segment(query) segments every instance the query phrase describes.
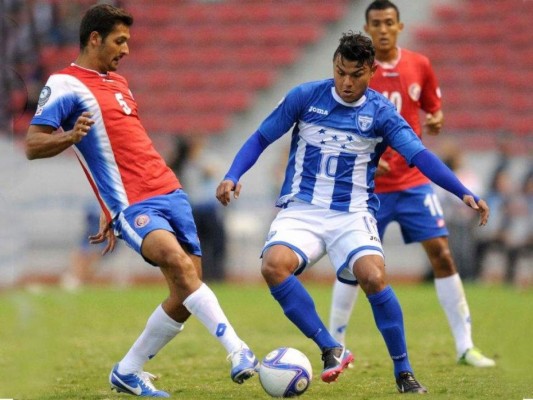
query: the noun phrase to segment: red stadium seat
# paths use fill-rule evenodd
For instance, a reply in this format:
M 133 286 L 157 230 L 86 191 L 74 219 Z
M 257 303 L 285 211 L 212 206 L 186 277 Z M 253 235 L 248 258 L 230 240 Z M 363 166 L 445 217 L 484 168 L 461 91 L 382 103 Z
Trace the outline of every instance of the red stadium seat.
M 341 18 L 348 5 L 349 0 L 296 0 L 271 2 L 259 0 L 226 0 L 222 2 L 210 2 L 162 0 L 155 2 L 132 0 L 125 5 L 135 18 L 129 45 L 132 56 L 121 61 L 120 72 L 129 80 L 132 91 L 138 102 L 148 130 L 176 134 L 187 133 L 194 129 L 215 133 L 227 128 L 234 113 L 243 111 L 250 106 L 258 90 L 267 88 L 274 83 L 282 68 L 298 61 L 306 45 L 320 40 L 326 29 L 326 25 Z M 43 65 L 49 71 L 64 67 L 66 59 L 74 60 L 78 52 L 77 45 L 67 49 L 45 48 L 42 53 Z

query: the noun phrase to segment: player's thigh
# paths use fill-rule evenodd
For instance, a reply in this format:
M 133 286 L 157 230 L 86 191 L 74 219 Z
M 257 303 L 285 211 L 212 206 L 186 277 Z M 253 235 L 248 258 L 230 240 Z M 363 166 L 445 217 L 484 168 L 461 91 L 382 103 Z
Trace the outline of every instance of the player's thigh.
M 187 201 L 185 194 L 177 191 L 172 194 L 154 197 L 132 205 L 121 212 L 114 223 L 115 233 L 131 247 L 145 258 L 150 264 L 162 266 L 168 264 L 167 258 L 176 252 L 181 258 L 184 252 L 195 255 L 201 256 L 200 244 L 198 240 L 196 228 L 190 206 Z M 154 254 L 150 250 L 153 245 L 146 246 L 144 242 L 148 235 L 155 231 L 161 231 L 155 238 L 162 236 L 166 239 L 159 244 L 164 251 Z
M 280 245 L 290 249 L 297 255 L 297 264 L 295 265 L 294 274 L 300 274 L 308 266 L 312 265 L 322 257 L 325 253 L 325 244 L 322 238 L 323 233 L 321 220 L 325 210 L 312 205 L 297 203 L 292 203 L 286 208 L 281 210 L 276 216 L 270 227 L 266 242 L 262 251 L 262 256 L 266 254 L 266 251 L 274 246 Z
M 403 238 L 405 243 L 420 242 L 437 237 L 448 236 L 448 232 L 445 222 L 442 208 L 439 200 L 432 188 L 430 184 L 424 185 L 404 191 L 398 200 L 396 219 L 400 225 Z
M 339 280 L 348 283 L 353 283 L 356 279 L 353 272 L 353 266 L 358 259 L 365 256 L 374 255 L 383 258 L 383 251 L 378 232 L 376 219 L 368 212 L 359 212 L 351 213 L 331 211 L 331 215 L 328 219 L 328 224 L 327 235 L 325 236 L 326 246 L 326 250 Z

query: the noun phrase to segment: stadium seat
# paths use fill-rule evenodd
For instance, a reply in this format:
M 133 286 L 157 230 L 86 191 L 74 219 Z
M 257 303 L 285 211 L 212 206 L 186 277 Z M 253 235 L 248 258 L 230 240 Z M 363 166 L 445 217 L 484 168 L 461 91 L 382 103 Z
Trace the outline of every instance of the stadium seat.
M 227 128 L 233 114 L 248 109 L 258 91 L 272 86 L 284 67 L 297 61 L 308 44 L 317 42 L 326 30 L 327 25 L 341 18 L 348 5 L 349 0 L 331 0 L 326 3 L 320 0 L 263 1 L 259 0 L 226 0 L 222 2 L 184 0 L 180 1 L 164 0 L 153 2 L 138 0 L 128 0 L 124 5 L 133 15 L 135 19 L 129 44 L 131 56 L 121 62 L 120 71 L 127 79 L 149 130 L 179 134 L 204 126 L 203 131 L 215 133 Z M 64 67 L 66 59 L 74 59 L 78 52 L 77 46 L 66 48 L 50 47 L 43 49 L 42 56 L 46 72 Z

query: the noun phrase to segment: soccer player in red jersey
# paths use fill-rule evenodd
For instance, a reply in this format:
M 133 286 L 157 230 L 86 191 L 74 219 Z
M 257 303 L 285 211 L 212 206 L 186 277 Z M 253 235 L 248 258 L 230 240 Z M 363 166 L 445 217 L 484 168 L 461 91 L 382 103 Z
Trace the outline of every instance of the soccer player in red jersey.
M 103 254 L 114 249 L 116 236 L 122 239 L 149 263 L 159 268 L 167 281 L 169 294 L 148 319 L 145 329 L 121 361 L 114 366 L 109 377 L 111 387 L 120 392 L 143 397 L 170 397 L 167 392 L 156 389 L 152 383 L 153 375 L 143 371 L 144 364 L 153 357 L 184 328 L 184 324 L 191 314 L 198 318 L 227 351 L 232 364 L 230 374 L 233 381 L 240 383 L 254 375 L 258 361 L 245 343 L 238 336 L 222 310 L 214 293 L 201 279 L 201 250 L 190 205 L 178 179 L 155 149 L 139 118 L 137 105 L 128 87 L 126 79 L 114 72 L 123 57 L 129 54 L 130 27 L 133 23 L 132 15 L 123 10 L 104 3 L 92 7 L 85 13 L 80 26 L 80 52 L 75 62 L 64 69 L 51 75 L 41 93 L 37 109 L 26 136 L 26 154 L 29 160 L 52 157 L 69 148 L 73 148 L 102 208 L 99 232 L 90 238 L 93 243 L 108 242 Z
M 478 367 L 491 367 L 495 365 L 495 361 L 485 356 L 474 346 L 471 331 L 471 318 L 462 283 L 448 244 L 448 234 L 441 207 L 428 179 L 415 167 L 411 168 L 402 156 L 389 147 L 382 156 L 377 173 L 375 190 L 381 202 L 377 215 L 379 235 L 383 239 L 386 226 L 394 220 L 399 223 L 405 243 L 421 243 L 432 265 L 438 299 L 446 314 L 455 340 L 458 363 Z M 426 56 L 397 46 L 397 39 L 403 28 L 397 5 L 387 0 L 375 0 L 367 7 L 365 30 L 372 39 L 376 52 L 377 70 L 370 82 L 370 87 L 380 92 L 390 100 L 420 138 L 424 129 L 430 135 L 439 135 L 444 119 L 441 107 L 441 95 L 437 80 L 429 60 Z M 352 286 L 336 281 L 334 286 L 329 328 L 334 337 L 342 344 L 345 340 L 345 331 L 357 297 L 357 286 Z M 426 116 L 424 121 L 420 121 L 419 114 L 421 109 Z

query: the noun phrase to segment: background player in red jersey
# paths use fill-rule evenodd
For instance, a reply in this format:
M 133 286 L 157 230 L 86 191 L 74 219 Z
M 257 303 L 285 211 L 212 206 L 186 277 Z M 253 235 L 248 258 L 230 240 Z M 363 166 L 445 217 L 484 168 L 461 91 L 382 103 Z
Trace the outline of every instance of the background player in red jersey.
M 394 220 L 399 223 L 405 243 L 420 242 L 425 250 L 433 268 L 437 296 L 446 314 L 455 340 L 458 362 L 477 367 L 492 367 L 496 363 L 482 354 L 473 344 L 470 314 L 462 283 L 448 244 L 448 234 L 440 205 L 428 179 L 415 167 L 410 168 L 405 159 L 389 147 L 381 158 L 376 180 L 376 190 L 381 204 L 377 214 L 378 228 L 382 240 L 387 225 Z M 422 137 L 422 124 L 427 134 L 439 135 L 444 119 L 441 107 L 441 98 L 437 80 L 428 58 L 423 55 L 397 46 L 398 36 L 403 29 L 398 8 L 389 0 L 375 0 L 367 7 L 365 31 L 371 36 L 376 52 L 377 70 L 370 83 L 370 87 L 384 94 L 396 107 L 418 136 Z M 344 284 L 336 280 L 333 292 L 329 328 L 333 336 L 342 344 L 345 340 L 345 332 L 357 295 L 357 287 Z M 419 110 L 426 113 L 425 121 L 420 121 Z
M 73 147 L 102 207 L 99 232 L 90 238 L 93 243 L 108 242 L 104 252 L 112 250 L 115 244 L 115 235 L 122 239 L 148 262 L 160 268 L 169 286 L 169 295 L 148 319 L 145 329 L 121 361 L 113 367 L 109 379 L 112 388 L 128 394 L 147 397 L 169 397 L 168 393 L 155 388 L 151 381 L 155 376 L 143 371 L 144 364 L 151 359 L 184 328 L 184 323 L 192 313 L 224 347 L 232 364 L 230 374 L 233 381 L 241 383 L 253 375 L 258 362 L 249 348 L 238 336 L 222 310 L 214 293 L 201 279 L 201 251 L 190 205 L 178 179 L 156 151 L 138 116 L 136 103 L 124 78 L 114 72 L 123 57 L 129 54 L 128 42 L 133 18 L 123 10 L 103 3 L 90 8 L 83 17 L 80 27 L 80 53 L 74 64 L 51 75 L 41 93 L 37 110 L 26 135 L 26 154 L 29 159 L 53 157 L 67 149 Z

